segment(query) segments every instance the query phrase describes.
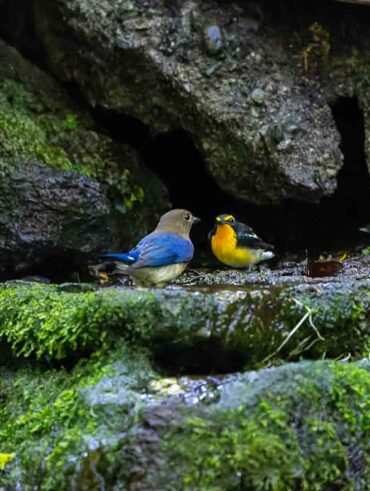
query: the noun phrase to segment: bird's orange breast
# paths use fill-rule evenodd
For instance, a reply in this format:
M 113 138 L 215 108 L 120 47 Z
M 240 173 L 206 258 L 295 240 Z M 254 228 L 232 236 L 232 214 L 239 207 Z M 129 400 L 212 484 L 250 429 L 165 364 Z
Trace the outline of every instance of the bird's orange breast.
M 238 247 L 238 243 L 237 236 L 233 228 L 227 224 L 221 224 L 223 225 L 218 225 L 215 233 L 211 239 L 211 245 L 212 251 L 219 261 L 229 266 L 237 268 L 242 268 L 258 262 L 256 254 L 253 250 L 242 247 Z

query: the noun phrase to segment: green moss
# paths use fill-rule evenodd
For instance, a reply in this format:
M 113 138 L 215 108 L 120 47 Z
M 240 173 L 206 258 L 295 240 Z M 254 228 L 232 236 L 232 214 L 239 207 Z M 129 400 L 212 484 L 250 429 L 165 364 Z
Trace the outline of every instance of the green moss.
M 107 348 L 119 337 L 127 344 L 145 346 L 153 352 L 159 361 L 170 368 L 181 367 L 197 371 L 234 369 L 244 367 L 254 368 L 283 360 L 297 360 L 301 358 L 345 357 L 349 354 L 356 359 L 366 356 L 370 353 L 369 323 L 370 297 L 367 285 L 352 285 L 341 288 L 330 286 L 315 293 L 306 288 L 282 288 L 247 293 L 242 295 L 208 294 L 183 290 L 142 291 L 112 288 L 96 290 L 80 288 L 73 292 L 58 286 L 14 282 L 2 285 L 0 289 L 0 340 L 6 342 L 14 356 L 27 357 L 49 360 L 73 357 L 82 352 L 88 353 L 102 347 Z M 219 353 L 211 359 L 204 357 L 204 350 Z
M 185 418 L 174 424 L 163 440 L 162 449 L 166 459 L 162 464 L 169 483 L 163 489 L 175 489 L 171 474 L 182 480 L 184 489 L 225 490 L 263 490 L 286 491 L 300 489 L 313 491 L 325 489 L 365 489 L 370 479 L 370 365 L 363 366 L 316 363 L 297 366 L 288 366 L 272 371 L 263 371 L 250 383 L 246 377 L 227 389 L 227 400 L 223 399 L 213 407 L 198 409 L 190 416 L 190 411 L 185 411 Z
M 58 288 L 34 284 L 26 285 L 13 288 L 3 288 L 0 292 L 0 338 L 6 339 L 15 356 L 34 356 L 45 359 L 61 359 L 82 351 L 92 351 L 96 348 L 107 348 L 118 334 L 131 342 L 148 339 L 151 323 L 159 308 L 152 295 L 133 292 L 107 291 L 98 292 L 90 291 L 82 293 L 65 293 Z
M 31 118 L 17 110 L 9 110 L 0 103 L 0 153 L 3 158 L 7 158 L 12 160 L 17 157 L 29 158 L 33 156 L 36 159 L 52 167 L 60 169 L 72 169 L 73 165 L 62 148 L 49 144 L 46 132 L 39 126 Z
M 47 490 L 60 489 L 70 489 L 79 477 L 84 461 L 89 459 L 94 452 L 102 452 L 101 459 L 107 463 L 114 458 L 114 453 L 122 435 L 122 429 L 128 430 L 135 420 L 143 404 L 142 394 L 153 375 L 145 357 L 137 351 L 134 356 L 124 349 L 119 348 L 109 354 L 97 352 L 88 360 L 83 360 L 70 372 L 64 369 L 44 371 L 36 368 L 24 368 L 14 372 L 7 369 L 0 369 L 0 439 L 2 452 L 16 454 L 16 458 L 0 471 L 0 481 L 2 485 L 14 486 L 15 482 Z M 86 489 L 93 489 L 99 483 L 97 470 L 96 475 L 80 477 L 89 481 Z
M 129 169 L 136 160 L 134 153 L 127 150 L 126 155 L 122 155 L 123 149 L 114 146 L 112 141 L 108 137 L 94 133 L 92 122 L 87 118 L 81 117 L 71 112 L 68 104 L 64 106 L 57 102 L 53 105 L 50 101 L 23 84 L 10 80 L 0 81 L 0 158 L 7 161 L 9 165 L 16 160 L 22 158 L 26 160 L 34 159 L 58 170 L 71 170 L 85 176 L 91 177 L 108 184 L 112 200 L 116 203 L 116 209 L 124 213 L 144 201 L 144 189 L 137 184 Z M 125 168 L 122 168 L 120 161 L 122 157 L 126 157 Z

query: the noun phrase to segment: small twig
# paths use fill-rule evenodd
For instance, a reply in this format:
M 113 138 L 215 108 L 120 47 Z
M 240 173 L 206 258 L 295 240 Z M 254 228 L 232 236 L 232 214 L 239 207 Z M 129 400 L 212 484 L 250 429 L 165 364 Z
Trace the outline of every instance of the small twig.
M 334 359 L 334 361 L 338 361 L 340 363 L 346 363 L 352 358 L 352 354 L 350 353 L 349 353 L 345 356 L 341 355 Z
M 305 308 L 309 314 L 309 316 L 308 318 L 310 326 L 312 327 L 316 334 L 319 340 L 325 341 L 325 338 L 323 338 L 317 328 L 313 322 L 312 317 L 313 312 L 311 308 L 294 298 L 293 299 L 296 303 L 298 305 Z
M 296 325 L 293 329 L 294 330 L 290 331 L 288 335 L 280 345 L 273 353 L 268 356 L 261 362 L 262 364 L 274 357 L 274 356 L 280 352 L 282 348 L 286 345 L 291 338 L 298 330 L 301 326 L 306 320 L 310 314 L 311 313 L 307 312 L 306 313 Z
M 289 354 L 289 358 L 291 358 L 306 350 L 308 348 L 305 348 L 306 344 L 311 340 L 311 336 L 309 336 L 300 341 L 299 343 Z M 309 348 L 312 344 L 312 341 L 309 345 Z
M 313 322 L 312 317 L 313 312 L 311 308 L 294 298 L 293 297 L 293 301 L 298 305 L 305 308 L 306 312 L 300 320 L 275 351 L 271 354 L 266 357 L 260 364 L 263 364 L 278 354 L 294 335 L 303 324 L 308 319 L 309 324 L 317 335 L 317 339 L 308 346 L 304 351 L 308 349 L 319 340 L 323 341 L 325 340 L 321 335 L 317 328 Z

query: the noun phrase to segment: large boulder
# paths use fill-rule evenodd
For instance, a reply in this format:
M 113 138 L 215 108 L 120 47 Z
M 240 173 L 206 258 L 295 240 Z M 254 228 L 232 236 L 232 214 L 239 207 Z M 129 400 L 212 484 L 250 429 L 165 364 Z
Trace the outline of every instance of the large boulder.
M 60 79 L 76 84 L 91 104 L 138 118 L 155 133 L 181 128 L 189 132 L 204 155 L 209 172 L 223 189 L 235 198 L 264 205 L 281 203 L 286 197 L 316 202 L 322 197 L 331 195 L 336 187 L 336 177 L 342 165 L 338 134 L 324 92 L 314 77 L 308 77 L 302 68 L 302 56 L 298 50 L 293 52 L 288 41 L 262 23 L 262 11 L 256 6 L 253 13 L 237 5 L 209 0 L 200 2 L 192 0 L 173 4 L 163 0 L 139 0 L 123 2 L 75 0 L 57 1 L 33 0 L 28 7 L 34 14 L 33 23 L 40 49 L 45 55 L 46 63 Z
M 15 50 L 0 41 L 0 170 L 1 174 L 0 193 L 0 264 L 10 271 L 14 268 L 28 268 L 37 260 L 62 256 L 72 258 L 83 254 L 100 251 L 112 246 L 129 247 L 151 228 L 159 217 L 168 206 L 167 192 L 162 184 L 142 163 L 136 151 L 126 145 L 115 142 L 97 130 L 93 121 L 85 109 L 76 105 L 55 81 L 19 55 Z
M 369 456 L 370 392 L 369 362 L 344 365 L 338 362 L 307 362 L 223 377 L 206 377 L 196 380 L 187 378 L 162 378 L 152 367 L 143 353 L 119 347 L 109 353 L 99 351 L 68 370 L 63 368 L 45 369 L 17 364 L 0 370 L 0 434 L 1 442 L 0 489 L 64 490 L 127 489 L 132 491 L 147 490 L 199 489 L 256 491 L 274 489 L 294 490 L 299 489 L 321 490 L 329 488 L 367 490 L 370 476 Z
M 107 247 L 112 239 L 110 234 L 111 210 L 109 201 L 101 185 L 96 180 L 68 171 L 57 171 L 43 164 L 20 161 L 3 169 L 0 184 L 0 251 L 5 263 L 7 258 L 14 260 L 18 256 L 36 259 L 46 253 L 78 252 L 85 253 L 95 251 L 102 247 Z

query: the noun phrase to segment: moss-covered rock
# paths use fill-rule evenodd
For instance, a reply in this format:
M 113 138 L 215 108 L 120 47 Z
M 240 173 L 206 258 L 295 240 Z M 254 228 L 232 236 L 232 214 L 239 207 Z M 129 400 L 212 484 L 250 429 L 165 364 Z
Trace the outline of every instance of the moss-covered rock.
M 164 291 L 139 291 L 115 288 L 79 292 L 68 292 L 57 286 L 14 283 L 4 284 L 0 290 L 0 339 L 5 342 L 15 356 L 30 357 L 46 360 L 74 358 L 77 354 L 93 352 L 97 349 L 108 349 L 119 337 L 126 345 L 147 347 L 159 363 L 171 371 L 224 371 L 239 369 L 244 366 L 253 367 L 279 360 L 288 359 L 353 356 L 358 357 L 368 356 L 370 347 L 370 332 L 369 319 L 370 303 L 369 282 L 341 286 L 324 284 L 314 290 L 309 287 L 278 287 L 270 290 L 264 289 L 221 291 L 211 294 L 175 289 Z
M 15 484 L 30 489 L 60 490 L 79 489 L 94 489 L 102 482 L 105 468 L 115 463 L 117 449 L 121 443 L 123 436 L 136 421 L 140 410 L 149 398 L 148 390 L 149 382 L 154 378 L 154 374 L 145 356 L 137 351 L 133 354 L 122 347 L 107 354 L 101 351 L 94 353 L 89 360 L 82 360 L 70 371 L 63 368 L 46 371 L 36 367 L 25 366 L 17 369 L 0 368 L 0 451 L 7 454 L 15 453 L 15 458 L 0 470 L 0 486 L 9 486 L 4 489 L 14 489 Z
M 150 490 L 199 489 L 286 490 L 305 489 L 320 490 L 330 486 L 340 489 L 366 490 L 370 471 L 369 450 L 370 424 L 370 364 L 341 364 L 337 362 L 308 362 L 243 374 L 193 381 L 186 378 L 168 380 L 162 379 L 154 372 L 141 352 L 116 347 L 109 352 L 97 351 L 89 359 L 80 361 L 72 370 L 32 368 L 28 365 L 0 369 L 1 454 L 11 456 L 0 470 L 0 485 L 7 489 L 18 487 L 30 489 L 61 490 L 123 489 Z
M 218 394 L 213 401 L 186 407 L 180 400 L 167 401 L 145 411 L 143 416 L 144 422 L 129 446 L 123 449 L 123 462 L 135 462 L 135 475 L 127 465 L 123 466 L 120 479 L 135 484 L 135 489 L 192 490 L 297 490 L 348 489 L 367 490 L 370 477 L 370 367 L 369 363 L 344 365 L 337 363 L 316 362 L 287 365 L 283 367 L 245 374 L 238 377 L 236 381 L 227 381 L 219 387 Z
M 135 151 L 126 145 L 115 143 L 109 137 L 98 132 L 93 121 L 87 112 L 71 101 L 66 92 L 58 86 L 54 80 L 25 60 L 12 48 L 0 41 L 0 168 L 2 179 L 0 210 L 0 222 L 4 224 L 0 249 L 0 262 L 9 266 L 22 262 L 31 263 L 36 258 L 47 256 L 95 251 L 114 244 L 128 247 L 151 228 L 168 204 L 166 191 L 160 181 L 144 167 Z

